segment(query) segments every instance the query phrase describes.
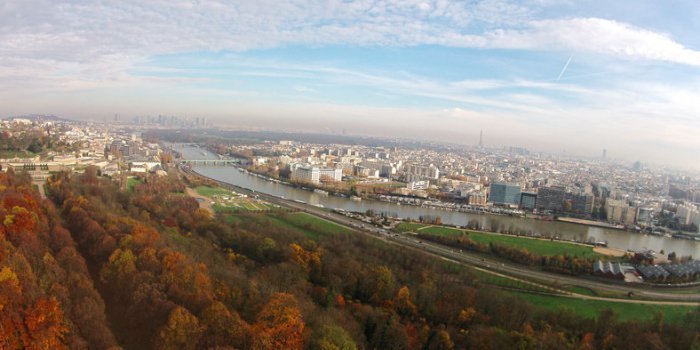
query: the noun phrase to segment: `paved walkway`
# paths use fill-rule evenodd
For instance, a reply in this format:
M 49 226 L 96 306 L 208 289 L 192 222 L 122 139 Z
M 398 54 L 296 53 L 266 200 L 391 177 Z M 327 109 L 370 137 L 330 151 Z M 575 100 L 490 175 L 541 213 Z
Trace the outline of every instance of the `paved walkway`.
M 36 185 L 41 198 L 44 199 L 46 199 L 47 198 L 44 187 L 46 183 L 45 181 L 36 181 L 32 183 L 35 185 Z

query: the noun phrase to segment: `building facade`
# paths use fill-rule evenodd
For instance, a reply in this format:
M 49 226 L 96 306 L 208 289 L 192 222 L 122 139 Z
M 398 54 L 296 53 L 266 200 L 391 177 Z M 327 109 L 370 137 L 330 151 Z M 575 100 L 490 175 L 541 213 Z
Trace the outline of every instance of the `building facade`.
M 532 210 L 536 208 L 537 193 L 526 192 L 522 192 L 521 194 L 520 207 L 521 209 Z
M 566 199 L 566 188 L 557 186 L 553 186 L 551 187 L 542 187 L 538 190 L 536 207 L 540 210 L 559 211 L 563 211 L 564 203 Z
M 494 204 L 501 205 L 519 205 L 521 200 L 521 190 L 520 186 L 516 184 L 498 183 L 493 183 L 490 185 L 489 202 Z
M 605 209 L 607 214 L 607 218 L 610 222 L 622 224 L 627 225 L 634 225 L 636 220 L 636 208 L 630 207 L 628 203 L 623 200 L 619 200 L 607 199 L 605 205 Z
M 292 168 L 291 179 L 292 181 L 305 182 L 317 184 L 321 182 L 325 182 L 336 181 L 334 182 L 342 181 L 342 169 L 336 168 L 331 168 L 312 166 L 296 166 Z

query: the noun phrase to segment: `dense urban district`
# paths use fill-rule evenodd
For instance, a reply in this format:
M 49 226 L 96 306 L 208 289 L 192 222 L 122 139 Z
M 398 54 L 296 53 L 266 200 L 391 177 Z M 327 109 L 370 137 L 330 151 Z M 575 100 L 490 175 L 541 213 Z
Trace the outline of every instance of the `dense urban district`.
M 71 121 L 45 115 L 4 119 L 0 125 L 0 216 L 0 349 L 669 349 L 700 348 L 700 264 L 691 257 L 668 252 L 614 250 L 599 241 L 574 242 L 503 227 L 486 227 L 475 221 L 463 226 L 443 225 L 440 215 L 426 215 L 410 221 L 390 212 L 357 212 L 286 199 L 203 176 L 201 167 L 220 167 L 286 186 L 354 201 L 375 200 L 448 212 L 525 217 L 529 220 L 561 220 L 616 229 L 622 234 L 656 235 L 693 244 L 698 237 L 700 184 L 698 175 L 609 159 L 604 149 L 596 160 L 527 152 L 521 148 L 496 149 L 485 146 L 484 134 L 471 147 L 343 136 L 216 130 L 204 120 L 169 117 L 136 118 L 133 122 L 97 123 Z M 185 149 L 200 150 L 202 157 L 186 156 Z

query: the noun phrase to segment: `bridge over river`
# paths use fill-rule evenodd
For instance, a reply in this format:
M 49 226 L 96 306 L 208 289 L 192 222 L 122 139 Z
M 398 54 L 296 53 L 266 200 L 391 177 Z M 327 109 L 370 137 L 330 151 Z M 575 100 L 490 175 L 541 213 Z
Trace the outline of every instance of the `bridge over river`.
M 240 164 L 240 159 L 181 159 L 179 163 L 185 165 L 198 166 L 231 166 L 235 165 Z

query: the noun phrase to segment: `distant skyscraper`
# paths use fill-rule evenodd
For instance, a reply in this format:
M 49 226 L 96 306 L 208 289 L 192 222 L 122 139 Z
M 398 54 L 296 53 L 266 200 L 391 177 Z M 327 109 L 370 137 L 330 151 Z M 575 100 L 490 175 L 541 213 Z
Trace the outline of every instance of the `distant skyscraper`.
M 602 154 L 602 159 L 604 160 L 606 159 L 607 151 L 606 149 L 603 149 Z
M 479 148 L 483 148 L 483 130 L 480 130 L 479 147 Z
M 632 166 L 633 170 L 638 172 L 643 170 L 643 164 L 639 161 L 635 161 Z

